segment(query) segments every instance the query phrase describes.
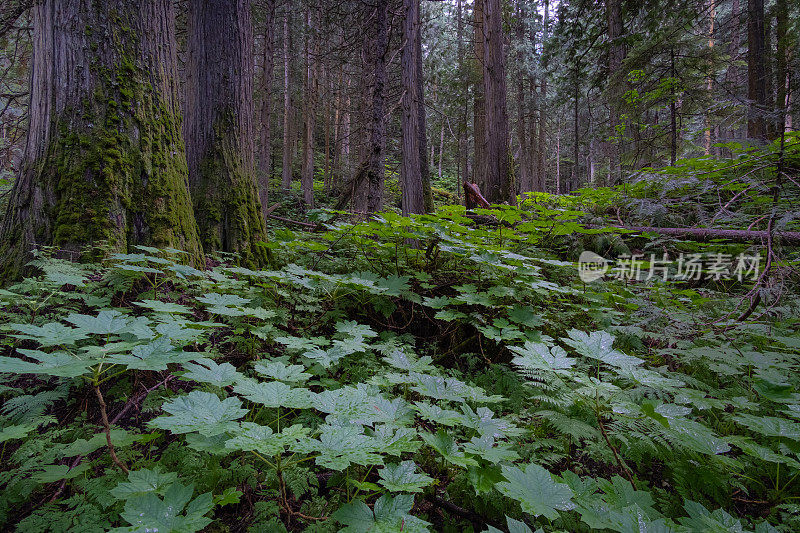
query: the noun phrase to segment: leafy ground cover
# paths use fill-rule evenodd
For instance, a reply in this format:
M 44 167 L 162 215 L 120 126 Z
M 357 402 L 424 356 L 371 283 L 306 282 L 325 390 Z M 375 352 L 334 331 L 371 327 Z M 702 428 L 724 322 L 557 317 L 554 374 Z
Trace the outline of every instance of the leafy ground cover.
M 627 196 L 627 213 L 662 203 L 643 187 L 585 192 L 569 199 L 538 197 L 521 206 L 477 211 L 496 223 L 480 224 L 456 206 L 411 219 L 387 212 L 372 221 L 350 222 L 333 212 L 317 212 L 322 233 L 276 230 L 268 246 L 276 260 L 272 270 L 254 271 L 234 266 L 226 259 L 204 272 L 184 265 L 181 251 L 144 248 L 84 266 L 42 256 L 35 264 L 38 274 L 0 291 L 3 313 L 0 524 L 23 531 L 510 531 L 795 531 L 800 529 L 800 399 L 797 368 L 800 345 L 792 274 L 781 276 L 781 287 L 761 287 L 767 312 L 756 312 L 745 323 L 735 320 L 754 283 L 734 280 L 662 281 L 607 280 L 584 284 L 577 276 L 574 251 L 586 248 L 605 255 L 649 251 L 741 253 L 760 249 L 727 242 L 697 243 L 583 229 L 580 222 L 619 214 L 619 195 Z M 794 256 L 786 249 L 780 268 L 791 269 Z

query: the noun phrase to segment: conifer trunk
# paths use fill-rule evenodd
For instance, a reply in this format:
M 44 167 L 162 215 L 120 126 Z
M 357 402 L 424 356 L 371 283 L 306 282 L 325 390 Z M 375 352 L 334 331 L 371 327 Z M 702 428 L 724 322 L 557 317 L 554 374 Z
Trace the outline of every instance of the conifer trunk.
M 201 238 L 205 249 L 239 253 L 244 264 L 259 265 L 266 262 L 266 250 L 256 244 L 267 239 L 256 182 L 253 140 L 253 94 L 252 30 L 250 4 L 248 0 L 189 0 L 189 63 L 187 68 L 186 131 L 189 179 Z
M 388 22 L 389 0 L 378 0 L 376 7 L 374 32 L 373 37 L 369 40 L 371 47 L 370 53 L 373 57 L 373 82 L 371 88 L 372 99 L 371 104 L 371 123 L 370 142 L 368 154 L 366 212 L 379 212 L 384 204 L 382 198 L 385 174 L 384 163 L 384 157 L 386 140 L 385 101 L 385 88 L 387 84 L 386 58 L 389 36 Z
M 274 54 L 274 32 L 275 0 L 266 0 L 265 4 L 264 37 L 264 48 L 262 72 L 262 87 L 263 93 L 260 116 L 261 124 L 259 184 L 260 201 L 264 210 L 268 207 L 268 196 L 272 165 L 272 129 L 271 125 L 272 113 Z
M 101 3 L 76 0 L 42 0 L 33 8 L 34 36 L 34 61 L 31 82 L 30 128 L 22 169 L 15 184 L 2 227 L 2 255 L 7 277 L 17 276 L 33 248 L 51 245 L 76 255 L 87 245 L 105 242 L 110 249 L 125 252 L 134 244 L 179 248 L 187 251 L 192 262 L 199 263 L 203 257 L 187 183 L 187 170 L 178 96 L 173 5 L 169 0 L 109 0 Z
M 486 188 L 482 192 L 491 203 L 514 202 L 515 195 L 512 189 L 512 179 L 510 166 L 509 137 L 509 126 L 507 108 L 506 75 L 505 58 L 503 40 L 501 0 L 484 0 L 483 12 L 484 22 L 484 63 L 485 127 L 484 131 L 486 152 L 485 156 Z

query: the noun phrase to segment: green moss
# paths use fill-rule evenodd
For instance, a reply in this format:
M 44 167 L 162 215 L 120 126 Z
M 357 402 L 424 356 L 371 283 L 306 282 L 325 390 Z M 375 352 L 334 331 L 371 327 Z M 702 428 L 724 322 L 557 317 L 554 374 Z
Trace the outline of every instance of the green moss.
M 178 111 L 161 99 L 157 90 L 150 85 L 151 76 L 136 66 L 137 39 L 130 29 L 123 26 L 119 13 L 108 13 L 111 19 L 118 18 L 111 35 L 94 34 L 87 27 L 86 36 L 90 48 L 102 39 L 103 48 L 112 47 L 116 58 L 111 64 L 91 63 L 93 78 L 98 82 L 91 93 L 80 99 L 80 104 L 53 117 L 55 128 L 46 152 L 37 163 L 37 184 L 45 193 L 44 220 L 35 225 L 34 237 L 37 244 L 51 244 L 68 250 L 84 250 L 87 244 L 105 242 L 110 250 L 128 251 L 130 245 L 141 244 L 187 250 L 191 264 L 200 265 L 204 263 L 189 192 L 186 186 L 188 173 L 180 131 L 181 118 Z M 15 249 L 23 251 L 11 262 L 22 266 L 27 249 L 24 228 L 15 228 L 12 233 L 20 237 Z
M 237 144 L 236 121 L 233 112 L 221 112 L 213 127 L 214 135 L 206 152 L 201 159 L 197 177 L 193 177 L 192 195 L 195 213 L 204 249 L 237 253 L 243 265 L 254 267 L 266 265 L 269 261 L 266 249 L 256 244 L 266 240 L 266 232 L 255 182 L 254 169 L 248 169 Z

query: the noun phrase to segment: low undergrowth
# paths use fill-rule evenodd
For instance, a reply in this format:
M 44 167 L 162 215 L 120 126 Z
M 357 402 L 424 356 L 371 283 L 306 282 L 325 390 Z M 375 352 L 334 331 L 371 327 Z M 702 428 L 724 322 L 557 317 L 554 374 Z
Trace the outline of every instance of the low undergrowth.
M 42 256 L 35 264 L 39 274 L 0 291 L 3 306 L 0 524 L 23 531 L 487 531 L 795 531 L 800 529 L 800 409 L 796 299 L 786 277 L 780 300 L 764 292 L 769 313 L 754 313 L 747 323 L 733 319 L 752 285 L 748 280 L 580 282 L 573 260 L 577 246 L 620 251 L 696 252 L 697 244 L 662 240 L 649 245 L 580 227 L 578 210 L 540 205 L 480 211 L 500 224 L 478 225 L 457 206 L 412 219 L 389 213 L 362 223 L 337 222 L 336 213 L 318 212 L 322 233 L 275 232 L 268 247 L 282 262 L 266 272 L 239 268 L 221 256 L 216 267 L 203 271 L 185 266 L 181 251 L 144 248 L 86 266 Z M 747 246 L 715 243 L 705 250 L 742 254 Z

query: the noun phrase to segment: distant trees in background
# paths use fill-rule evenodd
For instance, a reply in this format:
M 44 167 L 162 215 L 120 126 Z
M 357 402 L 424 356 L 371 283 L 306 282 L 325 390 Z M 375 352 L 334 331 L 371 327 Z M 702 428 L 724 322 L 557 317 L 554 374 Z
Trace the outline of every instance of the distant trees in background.
M 3 242 L 24 237 L 26 243 L 78 246 L 82 240 L 106 237 L 120 247 L 139 242 L 246 253 L 265 237 L 263 216 L 274 193 L 296 189 L 298 204 L 307 210 L 323 199 L 336 207 L 370 213 L 389 206 L 410 214 L 432 210 L 434 193 L 459 201 L 462 181 L 476 182 L 490 201 L 514 203 L 517 194 L 532 191 L 563 193 L 579 187 L 617 184 L 641 167 L 671 164 L 685 156 L 728 154 L 721 142 L 767 143 L 798 123 L 797 85 L 800 6 L 787 0 L 607 0 L 600 2 L 581 0 L 345 0 L 333 3 L 319 0 L 184 0 L 168 7 L 157 1 L 114 1 L 107 21 L 67 0 L 53 17 L 31 2 L 15 0 L 0 6 L 0 164 L 4 179 L 16 182 L 3 223 Z M 92 80 L 70 93 L 70 84 L 48 75 L 81 66 L 57 61 L 85 62 Z M 79 213 L 90 209 L 97 224 L 85 232 L 68 231 Z M 82 172 L 79 189 L 54 170 L 63 161 Z M 126 200 L 134 189 L 149 194 L 147 210 Z M 65 59 L 54 52 L 66 46 L 78 47 L 81 57 Z M 122 161 L 96 153 L 100 145 L 113 152 L 119 144 Z M 173 232 L 147 229 L 163 220 L 177 223 Z M 166 211 L 156 216 L 148 210 L 181 209 L 180 223 Z M 167 173 L 172 187 L 149 192 Z M 85 26 L 60 17 L 72 9 Z M 193 209 L 182 211 L 190 194 Z M 85 30 L 94 24 L 107 32 Z M 155 136 L 146 146 L 141 135 Z

